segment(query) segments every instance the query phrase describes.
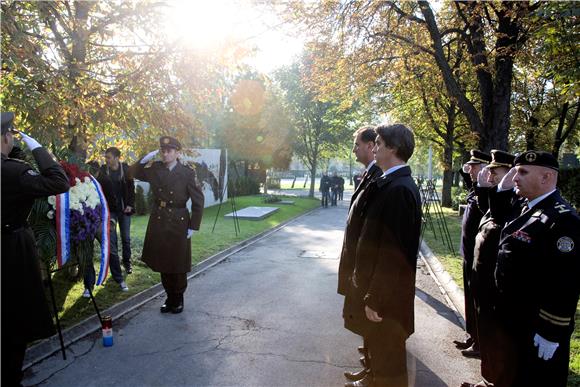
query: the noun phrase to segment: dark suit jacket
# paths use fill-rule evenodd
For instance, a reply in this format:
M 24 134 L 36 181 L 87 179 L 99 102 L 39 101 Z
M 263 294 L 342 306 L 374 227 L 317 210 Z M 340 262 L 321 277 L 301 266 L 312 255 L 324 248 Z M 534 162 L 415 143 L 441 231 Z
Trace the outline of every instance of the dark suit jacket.
M 356 211 L 364 220 L 356 249 L 354 270 L 345 301 L 344 314 L 346 328 L 365 337 L 377 329 L 381 331 L 393 328 L 394 324 L 400 329 L 400 333 L 408 336 L 414 332 L 414 303 L 416 264 L 421 226 L 421 203 L 419 191 L 411 175 L 411 169 L 407 165 L 386 176 L 381 177 L 370 184 L 365 192 L 368 196 L 364 206 Z M 364 310 L 365 304 L 383 316 L 383 323 L 374 323 L 367 319 Z
M 340 260 L 338 278 L 338 293 L 346 296 L 346 294 L 354 266 L 354 259 L 363 219 L 360 215 L 360 210 L 356 209 L 362 207 L 366 200 L 362 193 L 371 182 L 382 175 L 381 169 L 374 164 L 364 176 L 354 193 L 351 199 L 349 212 L 347 220 L 341 253 Z

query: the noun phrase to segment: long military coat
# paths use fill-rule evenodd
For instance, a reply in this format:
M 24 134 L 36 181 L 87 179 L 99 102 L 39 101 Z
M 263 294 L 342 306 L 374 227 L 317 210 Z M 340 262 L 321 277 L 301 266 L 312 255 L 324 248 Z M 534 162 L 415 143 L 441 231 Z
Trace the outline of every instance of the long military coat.
M 363 177 L 352 196 L 344 236 L 340 259 L 338 277 L 338 293 L 342 295 L 346 295 L 354 267 L 356 247 L 359 237 L 363 221 L 360 215 L 360 209 L 365 204 L 364 191 L 371 181 L 381 176 L 382 172 L 379 167 L 373 164 L 370 169 L 363 174 Z
M 516 362 L 517 376 L 513 385 L 565 386 L 568 372 L 570 345 L 570 337 L 574 329 L 575 316 L 580 290 L 580 255 L 578 251 L 580 244 L 580 217 L 561 196 L 559 192 L 555 191 L 532 208 L 505 226 L 501 234 L 495 277 L 498 290 L 498 315 L 515 341 L 518 351 Z M 537 358 L 538 350 L 534 345 L 535 333 L 548 340 L 559 344 L 553 358 L 547 361 Z
M 142 259 L 152 270 L 163 273 L 186 273 L 191 271 L 191 240 L 186 238 L 188 229 L 198 230 L 201 223 L 204 204 L 203 192 L 196 182 L 196 175 L 194 170 L 178 162 L 171 171 L 161 162 L 157 161 L 149 165 L 144 165 L 137 163 L 131 166 L 130 173 L 134 178 L 148 182 L 153 193 L 154 203 L 149 220 L 143 247 Z M 191 198 L 191 213 L 187 210 L 186 203 Z
M 407 165 L 386 176 L 382 176 L 370 183 L 364 195 L 368 195 L 364 205 L 356 209 L 363 222 L 358 242 L 356 248 L 354 269 L 345 300 L 343 314 L 346 328 L 359 335 L 367 336 L 383 332 L 397 326 L 401 335 L 410 336 L 414 330 L 414 304 L 416 265 L 421 225 L 421 203 L 419 191 L 411 176 L 411 169 Z M 366 318 L 365 305 L 376 311 L 384 320 L 379 323 L 372 322 Z
M 35 199 L 65 192 L 69 189 L 68 179 L 63 169 L 49 154 L 44 148 L 37 148 L 32 153 L 38 165 L 40 173 L 36 172 L 30 165 L 22 161 L 9 158 L 2 154 L 2 182 L 1 186 L 2 228 L 1 258 L 2 262 L 1 287 L 2 331 L 3 343 L 12 341 L 27 342 L 50 336 L 55 332 L 44 289 L 41 280 L 40 265 L 33 232 L 27 224 L 27 219 Z

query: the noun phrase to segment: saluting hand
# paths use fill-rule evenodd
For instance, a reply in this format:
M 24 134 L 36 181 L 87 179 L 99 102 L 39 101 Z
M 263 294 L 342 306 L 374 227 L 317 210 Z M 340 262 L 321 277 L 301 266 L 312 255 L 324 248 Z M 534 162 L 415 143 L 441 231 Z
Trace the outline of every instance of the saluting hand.
M 144 157 L 141 159 L 140 164 L 145 164 L 155 157 L 158 153 L 159 151 L 158 149 L 149 153 Z
M 382 319 L 378 314 L 378 313 L 369 307 L 365 305 L 365 312 L 366 316 L 370 321 L 375 322 L 380 322 L 383 320 Z
M 559 343 L 549 341 L 545 339 L 541 336 L 535 333 L 534 340 L 534 346 L 538 347 L 538 358 L 542 358 L 544 360 L 550 360 L 553 356 L 555 352 L 559 345 Z
M 498 185 L 498 190 L 501 191 L 509 190 L 514 188 L 515 184 L 513 180 L 514 177 L 517 172 L 516 168 L 512 167 L 504 177 L 503 177 Z
M 487 166 L 485 167 L 479 171 L 477 178 L 477 185 L 480 187 L 490 187 L 493 185 L 487 181 L 490 175 L 490 171 L 489 166 Z
M 21 135 L 22 139 L 25 143 L 31 152 L 33 150 L 41 147 L 41 144 L 39 143 L 33 138 L 22 132 L 18 131 L 19 134 Z

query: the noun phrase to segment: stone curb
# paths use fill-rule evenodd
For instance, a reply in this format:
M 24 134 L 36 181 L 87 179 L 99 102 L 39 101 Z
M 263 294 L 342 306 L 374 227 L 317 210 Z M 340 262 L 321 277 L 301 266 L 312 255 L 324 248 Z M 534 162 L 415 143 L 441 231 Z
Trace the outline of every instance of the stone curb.
M 296 216 L 270 229 L 264 231 L 210 257 L 195 265 L 187 278 L 189 280 L 220 263 L 232 255 L 278 231 L 289 224 L 300 218 L 310 214 L 315 211 L 320 210 L 320 207 L 316 207 L 306 212 Z M 114 321 L 126 314 L 140 307 L 150 301 L 164 294 L 164 290 L 161 284 L 159 283 L 105 310 L 101 311 L 102 315 L 111 315 Z M 23 370 L 25 370 L 33 365 L 38 363 L 57 352 L 61 351 L 58 335 L 54 335 L 31 346 L 27 350 L 23 366 Z M 62 331 L 65 348 L 85 337 L 93 333 L 98 331 L 101 327 L 98 317 L 94 315 L 65 330 Z
M 465 330 L 465 309 L 464 292 L 456 283 L 437 258 L 433 253 L 424 240 L 421 240 L 420 255 L 431 275 L 440 289 L 446 300 L 464 328 Z

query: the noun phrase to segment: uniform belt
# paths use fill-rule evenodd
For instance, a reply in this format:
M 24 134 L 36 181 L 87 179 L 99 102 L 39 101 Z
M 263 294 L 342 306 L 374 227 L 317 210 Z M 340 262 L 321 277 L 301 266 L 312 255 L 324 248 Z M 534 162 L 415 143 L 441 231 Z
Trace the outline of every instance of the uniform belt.
M 185 203 L 174 203 L 170 201 L 166 201 L 158 200 L 157 203 L 158 207 L 161 208 L 186 208 Z

